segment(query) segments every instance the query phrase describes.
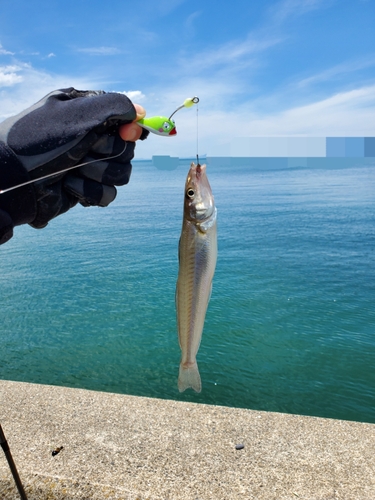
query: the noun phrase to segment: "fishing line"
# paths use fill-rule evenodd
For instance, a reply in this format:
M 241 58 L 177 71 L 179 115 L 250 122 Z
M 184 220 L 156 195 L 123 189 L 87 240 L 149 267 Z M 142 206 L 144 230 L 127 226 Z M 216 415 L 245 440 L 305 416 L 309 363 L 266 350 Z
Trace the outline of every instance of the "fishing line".
M 104 158 L 101 158 L 78 164 L 61 170 L 57 172 L 50 173 L 41 177 L 27 181 L 5 189 L 0 190 L 0 195 L 16 189 L 47 178 L 52 177 L 71 170 L 97 162 L 110 160 L 118 157 L 122 155 L 126 150 L 127 146 L 127 142 L 125 142 L 124 146 L 121 152 L 115 155 Z
M 199 129 L 198 122 L 199 124 L 198 115 L 198 105 L 199 99 L 197 103 L 196 114 L 196 153 L 197 163 L 199 166 Z
M 174 127 L 174 122 L 175 121 L 171 120 L 175 113 L 181 109 L 185 107 L 189 108 L 195 104 L 197 105 L 196 124 L 196 155 L 198 165 L 199 163 L 199 157 L 198 153 L 199 149 L 198 134 L 198 107 L 199 99 L 197 96 L 193 96 L 195 97 L 185 99 L 185 100 L 182 105 L 176 108 L 176 110 L 171 114 L 169 118 L 165 118 L 166 121 L 167 119 L 167 123 L 163 124 L 163 125 L 166 129 L 166 131 L 170 134 L 168 135 L 172 135 L 167 128 L 168 122 L 170 122 L 171 122 Z M 154 133 L 159 133 L 159 135 L 162 135 L 162 133 L 154 131 Z M 142 125 L 141 123 L 141 126 L 145 126 L 144 124 Z M 154 130 L 148 129 L 152 131 Z M 161 118 L 163 117 L 158 117 Z

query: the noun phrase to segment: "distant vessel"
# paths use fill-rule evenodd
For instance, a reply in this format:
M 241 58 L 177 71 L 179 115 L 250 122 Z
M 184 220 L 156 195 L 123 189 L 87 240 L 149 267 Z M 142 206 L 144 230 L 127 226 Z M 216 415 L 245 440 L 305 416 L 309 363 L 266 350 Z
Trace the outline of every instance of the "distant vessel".
M 152 162 L 153 166 L 160 170 L 176 170 L 178 166 L 181 162 L 183 164 L 187 162 L 195 161 L 197 157 L 172 157 L 168 155 L 156 155 L 152 157 Z M 207 161 L 207 154 L 198 156 L 200 161 Z
M 178 166 L 179 162 L 179 158 L 177 157 L 172 157 L 168 155 L 160 155 L 156 156 L 152 156 L 152 162 L 155 167 L 160 170 L 169 170 L 167 171 L 175 170 Z

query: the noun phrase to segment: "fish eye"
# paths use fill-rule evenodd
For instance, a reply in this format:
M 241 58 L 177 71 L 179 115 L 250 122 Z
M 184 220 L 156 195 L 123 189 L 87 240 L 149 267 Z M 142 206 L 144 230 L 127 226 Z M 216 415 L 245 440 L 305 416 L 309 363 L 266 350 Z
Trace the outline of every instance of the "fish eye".
M 195 194 L 194 190 L 190 188 L 191 189 L 188 189 L 186 193 L 188 197 L 192 199 L 193 198 Z
M 170 126 L 171 125 L 167 122 L 164 122 L 163 127 L 165 130 L 169 130 Z

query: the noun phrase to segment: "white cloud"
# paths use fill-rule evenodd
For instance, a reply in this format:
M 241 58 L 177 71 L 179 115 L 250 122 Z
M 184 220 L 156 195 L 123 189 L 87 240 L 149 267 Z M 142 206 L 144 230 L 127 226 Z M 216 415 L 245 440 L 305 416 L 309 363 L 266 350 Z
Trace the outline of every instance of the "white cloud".
M 161 15 L 167 15 L 169 14 L 177 8 L 183 3 L 187 0 L 158 0 L 155 4 L 154 8 L 155 8 L 159 11 Z
M 251 56 L 257 55 L 278 44 L 282 41 L 280 37 L 273 37 L 266 39 L 257 39 L 250 35 L 244 41 L 235 40 L 219 46 L 213 47 L 206 51 L 202 51 L 194 56 L 180 60 L 181 67 L 185 67 L 189 73 L 197 72 L 203 70 L 206 72 L 214 67 L 219 67 L 228 66 L 237 70 L 241 68 L 241 63 L 247 65 Z
M 251 136 L 356 136 L 369 136 L 374 135 L 375 125 L 375 85 L 346 92 L 342 92 L 320 101 L 310 104 L 289 109 L 279 113 L 264 115 L 251 115 L 241 128 L 240 135 Z M 221 130 L 221 135 L 225 131 Z
M 15 54 L 3 48 L 2 44 L 0 42 L 0 55 L 13 55 Z
M 40 56 L 40 52 L 36 51 L 32 51 L 32 52 L 24 50 L 23 50 L 18 53 L 18 55 L 29 57 L 27 56 L 33 56 L 37 57 Z
M 102 46 L 98 47 L 94 47 L 80 48 L 76 51 L 86 54 L 90 56 L 103 56 L 116 55 L 120 53 L 119 49 L 115 47 L 105 46 Z
M 190 14 L 187 18 L 185 22 L 186 25 L 191 25 L 197 17 L 201 16 L 202 12 L 201 9 Z
M 132 102 L 137 103 L 145 99 L 146 96 L 139 90 L 136 90 L 132 91 L 128 91 L 118 92 L 125 95 L 132 101 Z
M 338 64 L 321 72 L 306 78 L 305 78 L 298 82 L 297 87 L 304 87 L 318 83 L 322 82 L 329 81 L 342 75 L 346 75 L 352 73 L 371 67 L 375 66 L 375 58 L 372 54 L 371 56 L 358 60 L 353 60 Z
M 185 22 L 185 27 L 190 31 L 192 28 L 195 22 L 195 20 L 203 13 L 200 11 L 196 11 L 194 12 L 188 16 Z
M 272 20 L 276 23 L 281 23 L 292 17 L 296 17 L 304 15 L 312 11 L 316 10 L 320 8 L 327 7 L 332 3 L 330 0 L 281 0 L 280 2 L 275 4 L 269 10 Z
M 68 75 L 57 75 L 38 70 L 27 64 L 18 61 L 16 65 L 6 67 L 5 75 L 15 75 L 6 77 L 5 81 L 13 82 L 13 86 L 3 86 L 0 90 L 0 121 L 8 117 L 16 114 L 39 100 L 53 90 L 73 86 L 79 89 L 91 89 L 95 83 L 92 78 L 90 81 L 82 78 Z M 0 69 L 0 83 L 1 81 L 1 67 Z
M 22 82 L 23 78 L 19 73 L 21 69 L 20 67 L 13 65 L 11 66 L 0 66 L 0 88 L 3 87 L 12 87 L 17 84 L 21 82 Z

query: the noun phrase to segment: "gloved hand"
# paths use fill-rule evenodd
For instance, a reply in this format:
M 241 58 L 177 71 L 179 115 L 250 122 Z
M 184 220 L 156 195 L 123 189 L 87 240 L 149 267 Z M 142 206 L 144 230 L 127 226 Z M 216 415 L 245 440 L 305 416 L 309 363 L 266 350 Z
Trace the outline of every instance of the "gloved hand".
M 0 190 L 52 173 L 56 175 L 0 195 L 0 245 L 12 238 L 14 226 L 27 223 L 36 228 L 44 228 L 51 219 L 67 211 L 78 203 L 85 205 L 107 206 L 116 196 L 116 187 L 128 183 L 132 168 L 130 162 L 134 155 L 135 142 L 125 142 L 118 134 L 119 125 L 132 123 L 136 118 L 136 110 L 130 100 L 123 94 L 94 91 L 79 91 L 72 88 L 53 91 L 36 104 L 16 116 L 9 118 L 0 124 Z M 93 160 L 102 159 L 98 162 L 59 174 L 58 172 L 72 166 Z M 140 140 L 146 139 L 148 132 L 143 130 Z M 116 155 L 120 155 L 115 158 L 107 159 Z

